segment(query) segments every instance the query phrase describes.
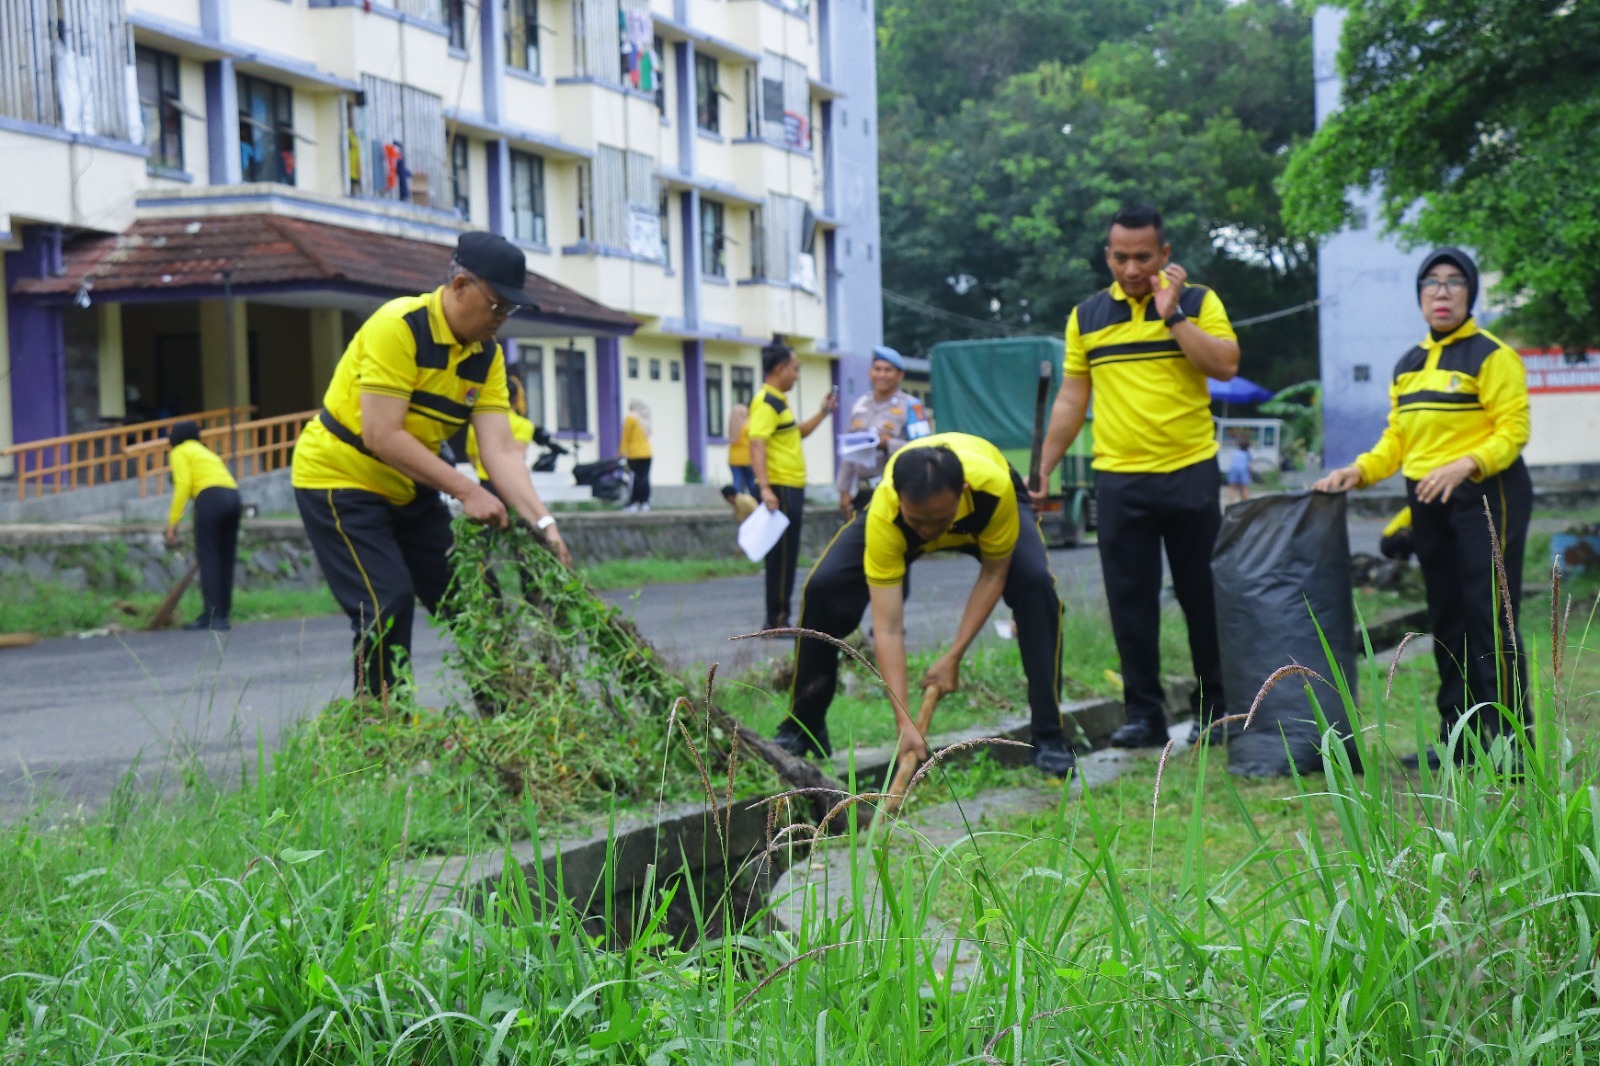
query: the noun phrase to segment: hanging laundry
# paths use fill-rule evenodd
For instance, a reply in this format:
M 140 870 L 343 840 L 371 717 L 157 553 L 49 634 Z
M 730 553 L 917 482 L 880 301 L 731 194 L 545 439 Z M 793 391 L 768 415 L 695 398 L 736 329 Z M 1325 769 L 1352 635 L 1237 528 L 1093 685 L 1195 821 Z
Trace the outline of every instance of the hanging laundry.
M 383 147 L 383 152 L 385 163 L 385 176 L 384 191 L 392 191 L 396 189 L 399 179 L 399 174 L 403 161 L 403 149 L 399 142 L 388 142 Z

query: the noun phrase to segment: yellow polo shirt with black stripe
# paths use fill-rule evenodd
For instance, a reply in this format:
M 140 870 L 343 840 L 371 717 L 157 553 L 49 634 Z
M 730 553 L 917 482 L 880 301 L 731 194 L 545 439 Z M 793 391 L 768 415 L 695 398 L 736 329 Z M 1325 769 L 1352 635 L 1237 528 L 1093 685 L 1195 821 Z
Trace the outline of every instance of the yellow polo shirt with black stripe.
M 1009 557 L 1014 551 L 1020 530 L 1016 483 L 1011 467 L 997 447 L 986 440 L 965 433 L 936 434 L 907 443 L 891 457 L 866 512 L 864 570 L 869 586 L 900 586 L 910 562 L 929 552 L 975 548 L 980 557 L 988 559 Z M 900 499 L 892 484 L 896 461 L 917 449 L 942 446 L 954 452 L 961 462 L 965 484 L 955 521 L 949 530 L 932 540 L 923 541 L 905 522 L 900 512 Z
M 169 461 L 174 487 L 173 501 L 169 509 L 168 524 L 175 526 L 179 524 L 189 501 L 207 489 L 217 487 L 237 489 L 237 483 L 219 456 L 197 440 L 188 440 L 170 450 Z
M 1518 353 L 1469 318 L 1449 336 L 1436 340 L 1431 335 L 1404 355 L 1396 366 L 1390 388 L 1391 409 L 1385 431 L 1374 448 L 1355 459 L 1365 485 L 1385 479 L 1400 469 L 1407 479 L 1419 480 L 1438 467 L 1470 456 L 1479 467 L 1473 481 L 1496 475 L 1512 465 L 1520 455 L 1529 437 L 1529 404 L 1524 363 Z
M 355 435 L 362 433 L 360 396 L 367 393 L 406 399 L 409 405 L 403 427 L 434 453 L 477 412 L 510 412 L 504 360 L 498 343 L 459 345 L 442 314 L 442 287 L 429 293 L 390 301 L 374 313 L 359 330 L 341 358 L 322 402 L 326 413 Z M 401 506 L 412 501 L 417 485 L 397 470 L 339 438 L 316 418 L 310 421 L 295 444 L 291 483 L 298 489 L 360 489 L 376 493 Z
M 766 440 L 766 466 L 767 480 L 771 485 L 800 488 L 806 485 L 806 466 L 802 448 L 802 438 L 791 406 L 782 392 L 765 383 L 752 401 L 748 427 L 748 438 Z
M 1218 451 L 1205 374 L 1189 361 L 1156 310 L 1153 293 L 1141 299 L 1128 298 L 1118 282 L 1075 307 L 1067 324 L 1064 373 L 1090 379 L 1093 398 L 1093 468 L 1117 473 L 1167 473 L 1214 457 Z M 1193 324 L 1215 338 L 1237 340 L 1220 298 L 1206 286 L 1188 285 L 1180 296 L 1178 305 Z

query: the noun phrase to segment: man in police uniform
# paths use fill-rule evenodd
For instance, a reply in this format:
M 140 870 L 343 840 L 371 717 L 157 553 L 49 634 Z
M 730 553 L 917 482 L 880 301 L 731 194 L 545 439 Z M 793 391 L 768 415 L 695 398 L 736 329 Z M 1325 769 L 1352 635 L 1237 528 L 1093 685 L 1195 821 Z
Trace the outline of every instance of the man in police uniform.
M 765 557 L 765 629 L 782 628 L 788 625 L 803 516 L 806 466 L 801 444 L 837 406 L 837 395 L 829 391 L 820 409 L 805 422 L 798 422 L 785 396 L 799 379 L 799 360 L 787 345 L 776 341 L 762 349 L 763 387 L 752 400 L 748 432 L 753 470 L 762 503 L 770 510 L 781 510 L 790 522 L 783 535 Z
M 552 518 L 537 495 L 511 429 L 504 357 L 494 337 L 509 315 L 534 301 L 525 291 L 526 267 L 522 252 L 501 236 L 471 231 L 460 237 L 447 283 L 432 292 L 389 302 L 372 315 L 356 334 L 336 368 L 318 418 L 309 423 L 295 446 L 292 475 L 298 508 L 333 595 L 350 618 L 355 632 L 356 690 L 380 695 L 395 685 L 397 662 L 408 656 L 416 599 L 435 612 L 449 582 L 450 515 L 439 493 L 455 496 L 470 519 L 493 528 L 507 528 L 509 507 L 536 529 L 567 566 L 571 559 Z M 499 496 L 439 457 L 441 444 L 469 422 L 476 435 L 481 461 Z
M 847 517 L 856 510 L 864 509 L 880 481 L 889 458 L 907 442 L 907 425 L 925 425 L 920 402 L 898 389 L 904 376 L 904 359 L 895 349 L 881 346 L 874 348 L 870 372 L 872 391 L 860 397 L 852 407 L 846 430 L 852 432 L 876 432 L 878 436 L 876 452 L 871 463 L 840 460 L 835 484 L 839 494 L 841 512 Z
M 1114 733 L 1110 743 L 1124 747 L 1164 746 L 1168 739 L 1159 653 L 1161 557 L 1164 546 L 1177 598 L 1187 620 L 1191 653 L 1199 685 L 1196 698 L 1202 724 L 1220 714 L 1223 697 L 1210 561 L 1220 524 L 1220 475 L 1206 379 L 1230 380 L 1239 372 L 1239 346 L 1220 299 L 1209 288 L 1186 284 L 1186 271 L 1173 262 L 1159 211 L 1146 205 L 1131 205 L 1117 212 L 1110 225 L 1106 256 L 1115 283 L 1074 308 L 1067 325 L 1064 375 L 1043 448 L 1043 485 L 1082 427 L 1092 391 L 1094 402 L 1094 465 L 1102 570 L 1124 686 L 1128 722 Z
M 951 550 L 977 556 L 981 567 L 949 650 L 928 670 L 920 687 L 936 684 L 945 694 L 957 690 L 960 660 L 1002 597 L 1013 612 L 1031 708 L 1035 766 L 1052 776 L 1066 776 L 1077 762 L 1063 731 L 1059 708 L 1062 608 L 1024 483 L 993 444 L 972 435 L 946 432 L 912 441 L 895 453 L 865 512 L 854 514 L 819 559 L 803 590 L 800 626 L 842 638 L 855 629 L 870 601 L 878 667 L 892 694 L 902 753 L 926 759 L 928 747 L 909 716 L 909 684 L 904 635 L 904 587 L 909 565 L 926 553 Z M 799 638 L 790 717 L 778 730 L 776 741 L 794 754 L 832 752 L 825 717 L 837 686 L 838 650 L 830 642 Z

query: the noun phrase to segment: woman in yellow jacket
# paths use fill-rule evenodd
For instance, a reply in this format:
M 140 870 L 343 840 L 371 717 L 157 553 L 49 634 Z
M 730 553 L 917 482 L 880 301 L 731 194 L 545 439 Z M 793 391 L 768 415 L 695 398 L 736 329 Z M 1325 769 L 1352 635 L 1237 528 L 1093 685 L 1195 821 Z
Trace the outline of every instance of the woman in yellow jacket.
M 1514 624 L 1521 597 L 1523 559 L 1532 501 L 1531 479 L 1520 455 L 1529 435 L 1529 407 L 1524 367 L 1519 354 L 1476 325 L 1470 313 L 1478 291 L 1478 270 L 1470 255 L 1447 246 L 1430 253 L 1417 274 L 1417 294 L 1430 335 L 1401 358 L 1393 376 L 1388 427 L 1374 448 L 1314 484 L 1320 491 L 1342 491 L 1371 485 L 1401 470 L 1406 478 L 1414 550 L 1425 582 L 1440 685 L 1437 698 L 1442 740 L 1470 712 L 1485 747 L 1494 736 L 1519 732 L 1527 716 L 1527 662 Z M 1497 540 L 1502 556 L 1512 624 L 1500 599 L 1493 540 Z M 1426 753 L 1401 759 L 1407 766 L 1442 765 L 1441 747 L 1431 747 Z M 1459 747 L 1453 754 L 1458 763 L 1468 754 Z
M 242 507 L 236 482 L 220 458 L 200 442 L 200 428 L 195 421 L 176 422 L 169 434 L 170 452 L 169 461 L 174 483 L 174 493 L 165 537 L 168 547 L 176 546 L 180 521 L 191 498 L 195 501 L 196 552 L 204 607 L 199 617 L 183 627 L 187 630 L 229 631 L 233 580 Z
M 641 400 L 635 399 L 630 402 L 624 420 L 621 443 L 621 454 L 628 462 L 632 475 L 632 492 L 629 503 L 622 509 L 631 512 L 644 512 L 650 510 L 649 500 L 651 492 L 650 473 L 653 451 L 650 440 L 651 428 L 649 407 Z
M 749 440 L 749 407 L 741 402 L 732 407 L 729 418 L 729 445 L 728 460 L 736 493 L 741 493 L 756 497 L 758 493 L 752 464 Z

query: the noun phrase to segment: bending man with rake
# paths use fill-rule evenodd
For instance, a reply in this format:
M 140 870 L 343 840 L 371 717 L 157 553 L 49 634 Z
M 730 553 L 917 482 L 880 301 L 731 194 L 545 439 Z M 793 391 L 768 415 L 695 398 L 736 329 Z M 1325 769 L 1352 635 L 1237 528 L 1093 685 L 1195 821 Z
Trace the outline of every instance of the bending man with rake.
M 958 689 L 960 661 L 1001 598 L 1013 611 L 1031 708 L 1035 766 L 1051 776 L 1068 776 L 1076 766 L 1075 755 L 1063 732 L 1059 708 L 1062 609 L 1025 485 L 995 445 L 975 436 L 946 432 L 911 442 L 893 455 L 867 509 L 852 516 L 818 561 L 802 592 L 800 626 L 841 639 L 857 628 L 865 608 L 871 606 L 878 666 L 890 690 L 900 737 L 899 756 L 928 757 L 927 742 L 907 712 L 909 683 L 903 620 L 908 566 L 927 552 L 958 551 L 978 557 L 981 567 L 949 650 L 927 671 L 922 687 L 937 686 L 942 695 Z M 832 754 L 825 715 L 837 688 L 838 648 L 824 640 L 799 638 L 790 717 L 779 729 L 775 740 L 792 754 Z

